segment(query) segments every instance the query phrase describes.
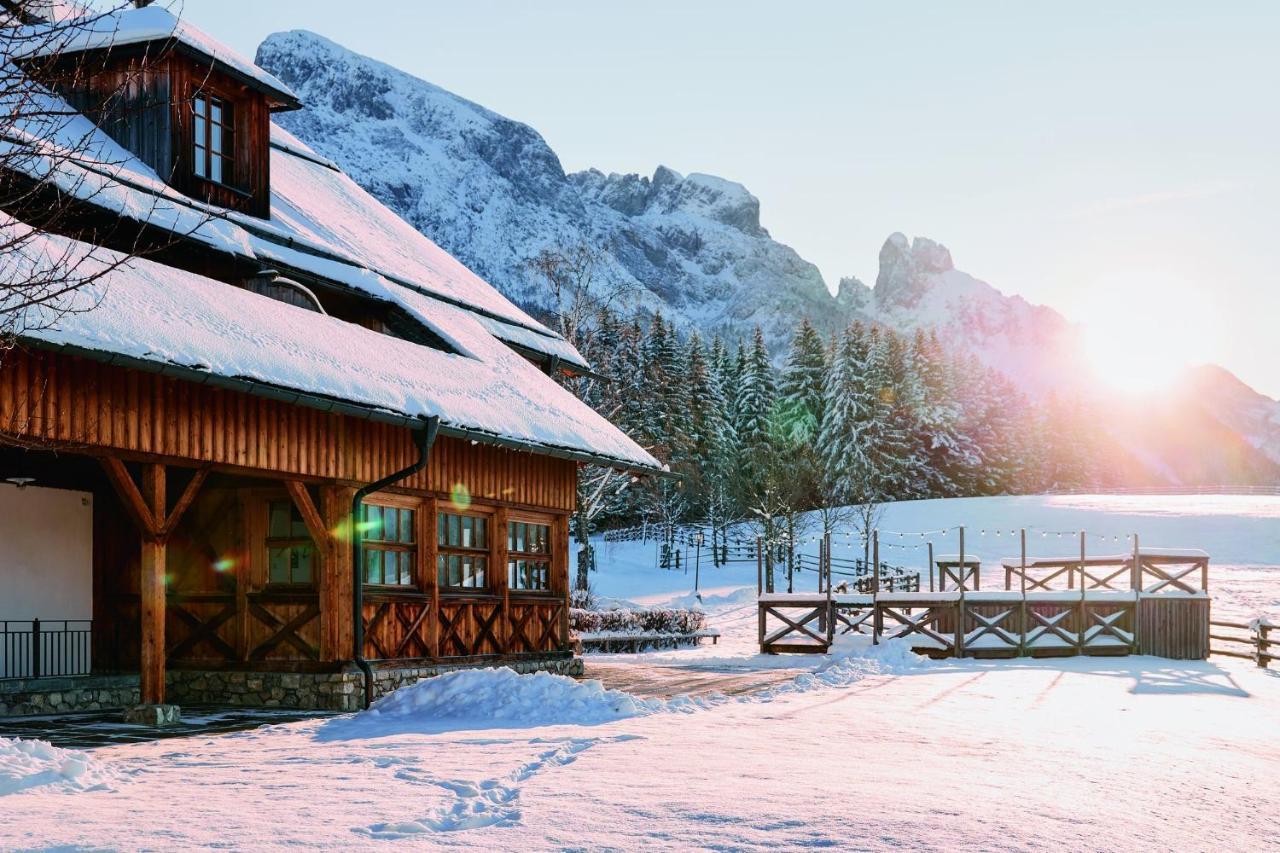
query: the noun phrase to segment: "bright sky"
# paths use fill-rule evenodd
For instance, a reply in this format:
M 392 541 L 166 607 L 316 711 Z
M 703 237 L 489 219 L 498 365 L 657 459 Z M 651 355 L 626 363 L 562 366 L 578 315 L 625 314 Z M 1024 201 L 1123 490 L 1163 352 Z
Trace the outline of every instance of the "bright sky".
M 873 281 L 879 247 L 891 231 L 928 236 L 948 245 L 961 269 L 1090 324 L 1102 353 L 1123 337 L 1129 359 L 1154 350 L 1153 363 L 1217 361 L 1265 393 L 1280 397 L 1280 251 L 1274 202 L 1280 194 L 1280 117 L 1273 90 L 1280 71 L 1280 5 L 1272 0 L 1080 2 L 757 2 L 753 0 L 648 0 L 644 3 L 602 3 L 597 0 L 409 2 L 330 0 L 185 0 L 185 18 L 250 56 L 265 34 L 294 27 L 313 30 L 535 127 L 559 154 L 566 168 L 651 173 L 658 164 L 737 179 L 760 198 L 765 227 L 820 267 L 831 286 L 845 274 Z

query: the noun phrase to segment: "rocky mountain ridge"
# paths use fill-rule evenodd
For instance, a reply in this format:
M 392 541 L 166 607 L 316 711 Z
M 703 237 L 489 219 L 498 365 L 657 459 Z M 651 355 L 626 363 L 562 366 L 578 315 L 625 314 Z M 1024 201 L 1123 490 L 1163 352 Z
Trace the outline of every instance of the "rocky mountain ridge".
M 826 335 L 858 318 L 906 332 L 933 327 L 952 349 L 971 351 L 1034 395 L 1086 392 L 1094 376 L 1083 360 L 1077 329 L 1050 307 L 1032 305 L 956 268 L 948 248 L 928 238 L 891 234 L 882 247 L 874 287 L 845 277 L 833 296 L 815 265 L 772 237 L 762 224 L 760 201 L 741 184 L 703 173 L 682 174 L 660 165 L 651 176 L 606 174 L 594 169 L 566 174 L 556 154 L 537 131 L 439 87 L 303 30 L 271 34 L 258 49 L 257 63 L 296 90 L 306 108 L 276 116 L 278 122 L 342 168 L 394 211 L 520 304 L 536 313 L 549 307 L 548 287 L 529 262 L 544 251 L 565 251 L 584 244 L 604 250 L 596 281 L 627 287 L 634 307 L 666 315 L 680 327 L 742 340 L 759 324 L 773 352 L 782 353 L 800 318 L 807 317 Z M 1205 401 L 1203 417 L 1241 437 L 1241 451 L 1267 464 L 1280 463 L 1280 403 L 1257 394 L 1223 370 L 1224 376 L 1199 376 L 1191 401 Z M 1165 476 L 1180 479 L 1173 466 Z

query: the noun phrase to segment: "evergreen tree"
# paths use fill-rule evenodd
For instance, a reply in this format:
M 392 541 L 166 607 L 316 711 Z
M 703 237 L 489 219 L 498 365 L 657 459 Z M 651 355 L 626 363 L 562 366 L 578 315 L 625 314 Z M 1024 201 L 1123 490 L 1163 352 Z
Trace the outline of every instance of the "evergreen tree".
M 792 441 L 810 443 L 816 440 L 822 419 L 824 404 L 824 387 L 828 366 L 826 356 L 821 338 L 806 317 L 802 322 L 793 338 L 781 382 L 779 397 L 781 408 L 781 428 L 788 433 Z

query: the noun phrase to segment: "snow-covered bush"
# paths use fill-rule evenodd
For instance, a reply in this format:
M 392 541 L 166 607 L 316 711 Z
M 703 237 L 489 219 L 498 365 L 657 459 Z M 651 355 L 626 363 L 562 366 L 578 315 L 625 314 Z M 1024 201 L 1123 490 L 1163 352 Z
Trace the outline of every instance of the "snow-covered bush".
M 599 611 L 576 608 L 570 609 L 570 622 L 573 632 L 577 634 L 610 632 L 615 633 L 643 633 L 690 634 L 702 630 L 705 625 L 705 613 L 696 610 L 664 608 L 633 610 L 616 609 Z

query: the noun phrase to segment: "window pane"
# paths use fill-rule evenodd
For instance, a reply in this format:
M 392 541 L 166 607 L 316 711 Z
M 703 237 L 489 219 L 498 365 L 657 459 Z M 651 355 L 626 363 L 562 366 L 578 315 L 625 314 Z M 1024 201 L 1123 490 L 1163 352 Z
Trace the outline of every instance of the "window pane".
M 223 151 L 222 129 L 219 125 L 215 124 L 211 126 L 210 143 L 211 150 L 217 155 L 221 154 Z
M 290 548 L 273 548 L 268 550 L 269 564 L 269 583 L 289 583 L 290 579 Z
M 202 96 L 196 96 L 193 101 L 193 109 L 196 115 L 201 116 L 205 115 L 207 106 L 206 98 Z
M 463 517 L 460 519 L 461 527 L 461 547 L 468 548 L 475 547 L 474 538 L 474 533 L 475 519 L 471 517 Z
M 205 119 L 197 114 L 194 120 L 194 134 L 193 138 L 197 146 L 204 146 L 207 138 L 207 127 Z
M 381 553 L 375 550 L 365 550 L 366 579 L 366 583 L 373 584 L 378 584 L 382 583 Z
M 291 534 L 291 503 L 283 501 L 272 501 L 269 506 L 269 525 L 268 536 L 272 538 L 289 538 Z
M 374 541 L 381 540 L 382 536 L 382 529 L 383 521 L 382 510 L 379 506 L 365 504 L 365 524 L 364 539 Z
M 483 518 L 476 518 L 476 543 L 475 547 L 484 549 L 488 547 L 487 527 L 487 519 Z
M 204 149 L 197 145 L 194 155 L 194 173 L 200 177 L 207 177 L 206 167 L 207 157 Z
M 473 576 L 473 586 L 479 588 L 487 586 L 486 576 L 487 558 L 481 557 L 474 557 Z
M 307 528 L 305 522 L 302 518 L 301 513 L 296 506 L 291 501 L 288 505 L 290 510 L 291 520 L 290 529 L 292 538 L 310 538 L 310 533 Z
M 298 548 L 290 549 L 293 557 L 292 574 L 292 583 L 312 583 L 312 576 L 313 549 L 304 546 Z
M 447 517 L 440 513 L 437 517 L 437 543 L 444 546 L 446 533 Z
M 461 584 L 462 570 L 462 558 L 457 555 L 450 555 L 448 559 L 449 564 L 448 569 L 448 586 L 457 586 Z
M 221 101 L 213 100 L 210 105 L 210 119 L 216 124 L 220 124 L 222 121 L 222 110 Z
M 382 528 L 378 533 L 376 538 L 382 541 L 395 541 L 397 537 L 397 521 L 398 513 L 395 508 L 385 507 L 381 511 L 382 523 Z
M 410 552 L 401 552 L 399 555 L 400 569 L 400 578 L 399 583 L 403 585 L 410 585 L 412 582 L 412 570 L 414 553 Z
M 461 527 L 462 519 L 458 516 L 449 516 L 448 545 L 455 547 L 460 546 L 461 542 Z
M 222 180 L 222 161 L 221 157 L 215 156 L 210 161 L 210 179 L 214 181 L 221 182 Z
M 414 510 L 406 509 L 400 510 L 400 542 L 408 544 L 416 541 L 415 528 L 416 530 L 416 515 Z

